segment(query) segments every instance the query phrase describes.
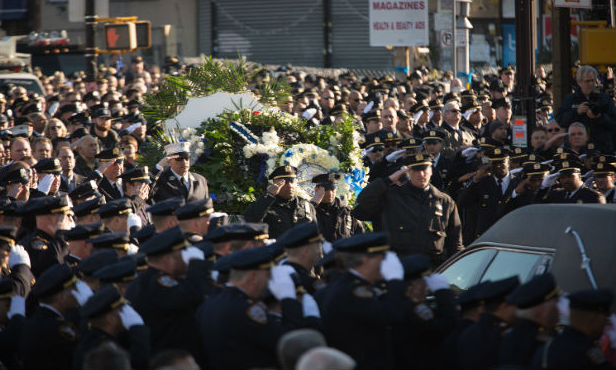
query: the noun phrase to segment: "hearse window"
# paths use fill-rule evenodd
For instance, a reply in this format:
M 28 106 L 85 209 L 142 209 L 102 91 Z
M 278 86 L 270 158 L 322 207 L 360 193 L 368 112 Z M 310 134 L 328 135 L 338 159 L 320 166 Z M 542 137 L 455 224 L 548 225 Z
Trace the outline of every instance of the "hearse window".
M 533 254 L 529 253 L 500 250 L 489 266 L 485 273 L 481 279 L 482 282 L 488 280 L 500 280 L 514 275 L 518 275 L 522 283 L 526 282 L 535 275 L 535 272 L 538 262 L 543 261 L 545 256 L 541 254 Z
M 449 282 L 459 289 L 463 290 L 475 284 L 485 269 L 485 267 L 497 251 L 493 249 L 480 249 L 475 252 L 464 255 L 443 271 Z

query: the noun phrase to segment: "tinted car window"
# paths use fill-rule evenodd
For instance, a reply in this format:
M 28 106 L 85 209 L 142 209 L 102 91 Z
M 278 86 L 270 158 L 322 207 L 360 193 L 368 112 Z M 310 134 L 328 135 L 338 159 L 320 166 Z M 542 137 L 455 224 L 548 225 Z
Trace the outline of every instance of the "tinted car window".
M 518 275 L 522 283 L 528 281 L 535 273 L 536 267 L 538 262 L 543 261 L 546 255 L 500 250 L 491 263 L 481 279 L 482 282 L 488 280 L 500 280 L 511 276 Z
M 496 252 L 494 249 L 480 249 L 475 252 L 467 254 L 449 266 L 442 272 L 447 278 L 449 282 L 459 289 L 466 289 L 470 286 L 474 285 L 483 273 L 485 268 Z
M 0 86 L 4 87 L 6 85 L 11 85 L 15 87 L 18 86 L 24 87 L 28 92 L 34 92 L 40 95 L 44 95 L 40 84 L 37 80 L 33 79 L 17 78 L 4 77 L 0 77 Z

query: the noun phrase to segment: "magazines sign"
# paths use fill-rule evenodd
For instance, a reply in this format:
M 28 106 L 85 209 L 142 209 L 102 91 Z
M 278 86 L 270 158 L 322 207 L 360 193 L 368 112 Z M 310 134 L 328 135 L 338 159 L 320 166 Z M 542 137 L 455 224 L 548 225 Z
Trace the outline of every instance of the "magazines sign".
M 427 46 L 429 43 L 428 32 L 428 0 L 398 1 L 385 1 L 369 0 L 370 46 Z

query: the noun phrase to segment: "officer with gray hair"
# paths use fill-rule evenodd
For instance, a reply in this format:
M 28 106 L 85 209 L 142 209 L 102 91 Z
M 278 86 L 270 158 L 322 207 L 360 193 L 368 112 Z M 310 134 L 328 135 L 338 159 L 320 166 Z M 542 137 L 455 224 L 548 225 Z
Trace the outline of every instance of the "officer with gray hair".
M 356 362 L 349 356 L 343 352 L 340 351 L 333 348 L 319 347 L 311 350 L 302 356 L 298 362 L 296 370 L 351 370 L 355 368 Z

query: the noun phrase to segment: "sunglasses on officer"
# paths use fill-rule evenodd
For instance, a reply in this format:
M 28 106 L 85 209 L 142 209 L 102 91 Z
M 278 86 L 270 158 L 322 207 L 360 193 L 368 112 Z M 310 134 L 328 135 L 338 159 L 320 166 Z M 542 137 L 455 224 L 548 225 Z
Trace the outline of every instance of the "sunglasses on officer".
M 177 156 L 179 157 L 175 157 L 174 160 L 178 162 L 184 161 L 188 161 L 189 159 L 189 157 L 187 156 Z

